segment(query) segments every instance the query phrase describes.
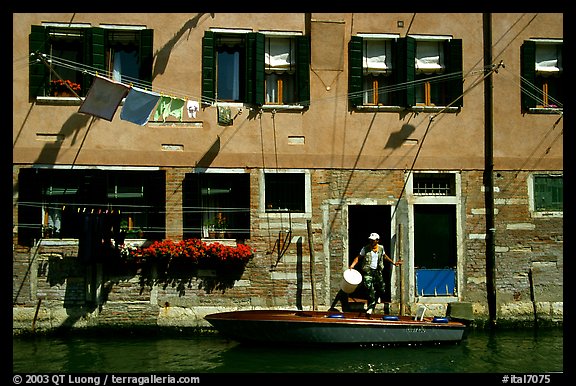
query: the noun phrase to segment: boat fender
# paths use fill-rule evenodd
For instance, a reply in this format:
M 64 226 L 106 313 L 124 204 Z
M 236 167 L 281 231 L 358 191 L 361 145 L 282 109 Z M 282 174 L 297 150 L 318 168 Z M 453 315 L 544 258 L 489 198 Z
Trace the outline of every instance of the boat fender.
M 446 317 L 434 317 L 433 320 L 434 323 L 448 323 L 449 319 Z
M 384 320 L 393 321 L 398 321 L 399 319 L 399 317 L 397 316 L 389 315 L 385 315 L 381 318 Z
M 330 314 L 326 317 L 331 318 L 344 318 L 344 315 L 342 314 Z

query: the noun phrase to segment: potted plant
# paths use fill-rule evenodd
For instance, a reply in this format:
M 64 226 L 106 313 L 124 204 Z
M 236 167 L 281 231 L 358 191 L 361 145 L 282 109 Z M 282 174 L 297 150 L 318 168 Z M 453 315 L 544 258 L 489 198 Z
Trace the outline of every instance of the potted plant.
M 220 212 L 218 212 L 216 216 L 215 228 L 217 233 L 217 237 L 220 238 L 226 238 L 227 234 L 228 224 L 227 218 Z

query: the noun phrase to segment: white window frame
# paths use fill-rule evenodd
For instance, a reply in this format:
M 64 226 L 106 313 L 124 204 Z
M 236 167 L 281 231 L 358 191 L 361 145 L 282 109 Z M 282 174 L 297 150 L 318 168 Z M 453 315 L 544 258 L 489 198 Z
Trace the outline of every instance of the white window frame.
M 305 208 L 304 212 L 290 212 L 289 216 L 293 219 L 306 219 L 311 218 L 312 213 L 311 196 L 311 179 L 310 170 L 304 169 L 259 169 L 259 209 L 258 211 L 261 218 L 276 219 L 280 220 L 287 219 L 288 214 L 283 212 L 266 212 L 265 193 L 265 174 L 270 173 L 299 173 L 304 174 L 304 185 L 305 193 L 304 191 Z
M 463 209 L 461 187 L 461 172 L 457 171 L 431 171 L 427 170 L 421 172 L 426 174 L 441 173 L 449 173 L 454 174 L 455 182 L 455 195 L 451 196 L 443 196 L 413 195 L 413 176 L 419 172 L 417 171 L 406 172 L 406 190 L 408 197 L 408 255 L 405 259 L 406 263 L 404 265 L 408 270 L 409 302 L 433 304 L 457 301 L 461 299 L 464 286 L 464 279 L 463 275 L 464 269 L 463 263 L 464 249 L 464 224 L 462 212 Z M 415 270 L 414 265 L 414 219 L 414 205 L 427 205 L 454 205 L 456 216 L 456 245 L 457 252 L 456 285 L 457 295 L 453 296 L 421 296 L 416 294 Z
M 563 177 L 563 173 L 547 173 L 543 172 L 541 173 L 532 173 L 528 175 L 527 179 L 528 197 L 529 211 L 532 218 L 563 218 L 563 211 L 537 211 L 535 208 L 535 203 L 534 182 L 535 177 L 547 175 L 553 177 Z

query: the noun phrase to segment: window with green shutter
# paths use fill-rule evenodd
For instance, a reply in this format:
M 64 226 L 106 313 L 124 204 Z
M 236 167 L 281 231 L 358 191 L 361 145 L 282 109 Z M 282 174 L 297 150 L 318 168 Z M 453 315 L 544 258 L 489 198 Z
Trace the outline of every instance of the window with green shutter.
M 87 88 L 87 83 L 80 68 L 85 62 L 86 42 L 88 34 L 86 32 L 87 28 L 69 28 L 46 26 L 31 26 L 31 32 L 29 36 L 29 46 L 31 57 L 37 59 L 31 62 L 29 69 L 30 76 L 29 89 L 30 97 L 43 96 L 58 96 L 60 90 L 69 92 L 65 85 L 59 88 L 58 84 L 68 80 L 78 95 L 85 95 Z M 48 68 L 47 63 L 52 65 L 53 71 Z M 70 91 L 70 97 L 74 95 Z
M 125 83 L 150 83 L 152 79 L 153 37 L 153 30 L 145 29 L 86 27 L 32 26 L 29 38 L 31 56 L 35 58 L 34 54 L 40 53 L 52 67 L 52 72 L 39 57 L 30 63 L 30 80 L 29 87 L 30 97 L 45 96 L 62 96 L 55 92 L 55 86 L 62 80 L 71 82 L 74 86 L 74 91 L 81 96 L 85 96 L 90 86 L 95 72 L 100 72 L 104 76 L 109 76 Z
M 410 107 L 419 105 L 428 106 L 445 106 L 462 107 L 463 103 L 461 96 L 463 92 L 462 61 L 462 40 L 436 38 L 427 40 L 410 36 L 403 38 L 353 36 L 349 44 L 349 102 L 352 107 L 363 106 L 393 106 Z
M 463 91 L 462 74 L 462 44 L 461 39 L 437 40 L 416 39 L 415 64 L 415 90 L 416 104 L 424 106 L 448 106 L 461 107 L 464 99 L 460 98 Z
M 206 104 L 212 104 L 219 101 L 236 102 L 260 105 L 271 104 L 294 105 L 308 105 L 310 92 L 309 65 L 309 37 L 284 35 L 271 37 L 261 33 L 226 33 L 206 31 L 203 39 L 202 56 L 202 101 Z
M 545 175 L 534 175 L 533 181 L 534 201 L 534 209 L 537 211 L 563 211 L 563 176 Z
M 521 99 L 522 109 L 526 110 L 544 108 L 562 108 L 564 91 L 562 54 L 563 52 L 563 42 L 551 39 L 526 40 L 521 47 Z

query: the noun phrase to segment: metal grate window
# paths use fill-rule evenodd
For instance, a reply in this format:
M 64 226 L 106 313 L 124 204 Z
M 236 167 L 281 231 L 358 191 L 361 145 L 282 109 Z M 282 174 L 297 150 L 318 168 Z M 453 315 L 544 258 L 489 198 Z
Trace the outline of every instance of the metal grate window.
M 430 196 L 455 196 L 455 176 L 451 173 L 416 173 L 413 177 L 413 195 Z
M 563 176 L 545 175 L 534 175 L 534 206 L 537 211 L 563 211 Z

